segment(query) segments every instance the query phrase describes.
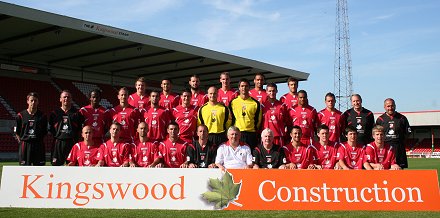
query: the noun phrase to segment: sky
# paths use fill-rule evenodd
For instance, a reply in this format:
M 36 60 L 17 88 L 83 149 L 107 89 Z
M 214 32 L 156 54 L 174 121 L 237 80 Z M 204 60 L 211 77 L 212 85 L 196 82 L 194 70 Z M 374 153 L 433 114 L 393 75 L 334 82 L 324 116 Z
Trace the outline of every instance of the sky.
M 318 111 L 325 107 L 324 97 L 327 92 L 334 92 L 335 33 L 336 7 L 336 0 L 153 0 L 132 0 L 128 1 L 112 0 L 40 0 L 36 1 L 20 0 L 7 0 L 6 2 L 111 26 L 127 30 L 243 57 L 275 65 L 309 73 L 308 81 L 300 82 L 299 89 L 307 90 L 310 105 L 314 106 Z M 398 111 L 440 110 L 440 1 L 434 0 L 415 1 L 411 0 L 348 0 L 349 27 L 353 81 L 353 92 L 362 95 L 364 107 L 374 112 L 383 112 L 383 100 L 390 97 L 395 99 Z M 279 96 L 288 92 L 287 84 L 279 84 Z

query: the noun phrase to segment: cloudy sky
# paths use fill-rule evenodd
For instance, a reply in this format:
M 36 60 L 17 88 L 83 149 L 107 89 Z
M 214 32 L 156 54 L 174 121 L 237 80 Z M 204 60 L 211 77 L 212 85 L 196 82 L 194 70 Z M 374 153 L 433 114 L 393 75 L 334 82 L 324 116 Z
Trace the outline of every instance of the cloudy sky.
M 334 91 L 335 30 L 336 0 L 200 0 L 132 0 L 128 1 L 112 0 L 40 0 L 36 1 L 20 0 L 7 0 L 6 2 L 103 24 L 218 51 L 310 73 L 309 81 L 300 83 L 300 87 L 309 93 L 310 104 L 319 110 L 324 107 L 323 96 L 330 91 Z M 383 100 L 388 97 L 395 98 L 398 111 L 439 110 L 440 104 L 440 1 L 434 0 L 415 1 L 411 0 L 352 0 L 348 2 L 354 92 L 363 95 L 363 106 L 375 112 L 383 112 Z M 286 84 L 281 84 L 280 94 L 287 92 Z

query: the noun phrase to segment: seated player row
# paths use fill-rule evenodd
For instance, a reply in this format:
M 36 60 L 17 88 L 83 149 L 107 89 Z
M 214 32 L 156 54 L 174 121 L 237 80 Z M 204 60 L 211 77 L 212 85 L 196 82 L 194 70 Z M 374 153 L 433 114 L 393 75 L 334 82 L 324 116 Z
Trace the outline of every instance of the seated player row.
M 111 139 L 102 144 L 95 144 L 93 137 L 94 130 L 89 126 L 85 126 L 82 131 L 83 141 L 74 145 L 67 159 L 69 166 L 93 166 L 124 167 L 207 168 L 233 169 L 248 168 L 257 168 L 302 169 L 363 169 L 400 169 L 395 160 L 395 149 L 384 142 L 384 136 L 383 127 L 379 126 L 373 127 L 374 142 L 364 146 L 356 144 L 357 131 L 350 127 L 346 129 L 348 141 L 342 144 L 329 141 L 328 127 L 324 125 L 320 126 L 318 135 L 321 140 L 312 145 L 306 145 L 299 141 L 302 133 L 300 127 L 294 126 L 291 132 L 292 142 L 285 146 L 273 145 L 273 132 L 269 129 L 263 130 L 261 136 L 263 142 L 251 152 L 249 146 L 240 141 L 240 130 L 232 125 L 228 130 L 228 141 L 218 147 L 208 142 L 208 131 L 205 125 L 198 126 L 197 131 L 198 139 L 192 143 L 188 143 L 177 137 L 179 127 L 177 123 L 172 122 L 167 126 L 168 137 L 163 141 L 149 141 L 147 135 L 148 127 L 144 121 L 138 125 L 137 131 L 140 139 L 134 143 L 128 143 L 120 141 L 120 133 L 121 125 L 117 123 L 112 124 L 110 130 Z

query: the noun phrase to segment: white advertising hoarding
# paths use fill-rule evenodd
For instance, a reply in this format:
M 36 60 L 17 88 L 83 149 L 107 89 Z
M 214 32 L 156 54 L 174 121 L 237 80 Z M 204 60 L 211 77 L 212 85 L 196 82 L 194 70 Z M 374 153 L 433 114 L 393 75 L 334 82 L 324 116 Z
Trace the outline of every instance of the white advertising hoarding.
M 186 209 L 211 210 L 215 207 L 202 198 L 202 194 L 209 191 L 208 182 L 210 178 L 221 178 L 223 173 L 218 169 L 165 169 L 143 168 L 103 168 L 69 167 L 32 167 L 4 166 L 0 194 L 0 207 L 71 208 L 119 208 L 142 209 Z

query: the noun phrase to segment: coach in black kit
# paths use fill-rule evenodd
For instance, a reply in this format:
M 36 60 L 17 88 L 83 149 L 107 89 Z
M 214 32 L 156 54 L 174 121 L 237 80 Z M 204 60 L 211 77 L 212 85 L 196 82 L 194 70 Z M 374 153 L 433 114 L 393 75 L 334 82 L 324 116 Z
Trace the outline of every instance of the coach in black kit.
M 362 145 L 366 145 L 373 141 L 372 136 L 372 129 L 375 125 L 374 120 L 374 114 L 369 110 L 363 107 L 362 106 L 362 97 L 358 94 L 352 94 L 351 99 L 352 105 L 353 107 L 344 112 L 342 116 L 342 121 L 344 125 L 344 128 L 350 126 L 354 127 L 357 131 L 357 144 Z M 340 137 L 344 140 L 342 141 L 347 141 L 344 135 Z
M 187 158 L 187 163 L 189 168 L 216 168 L 215 162 L 217 151 L 217 146 L 213 145 L 208 139 L 208 127 L 203 124 L 197 127 L 197 133 L 198 139 L 194 140 L 193 145 L 188 146 L 186 150 Z
M 72 146 L 78 141 L 79 135 L 83 121 L 82 117 L 76 109 L 72 107 L 72 97 L 70 91 L 66 90 L 62 90 L 60 97 L 61 107 L 56 109 L 50 114 L 49 119 L 49 129 L 53 136 L 54 136 L 55 140 L 52 150 L 51 158 L 53 166 L 60 166 L 65 164 L 67 156 L 71 150 Z
M 273 144 L 274 138 L 273 131 L 267 128 L 262 131 L 261 136 L 261 144 L 256 147 L 253 151 L 253 164 L 254 162 L 253 168 L 256 169 L 263 168 L 270 169 L 274 168 L 283 169 L 287 169 L 286 165 L 287 161 L 285 155 L 283 147 Z
M 15 130 L 16 138 L 19 143 L 19 164 L 24 166 L 28 166 L 32 165 L 37 166 L 41 166 L 45 165 L 45 149 L 43 139 L 47 132 L 47 117 L 38 109 L 39 99 L 39 95 L 34 92 L 30 92 L 27 96 L 27 100 L 28 108 L 24 110 L 17 114 Z
M 376 119 L 376 124 L 384 127 L 385 139 L 385 143 L 390 145 L 396 148 L 396 161 L 398 165 L 402 168 L 407 168 L 408 166 L 407 158 L 406 153 L 405 146 L 404 142 L 406 137 L 411 133 L 411 129 L 407 118 L 403 115 L 395 111 L 396 107 L 395 102 L 392 98 L 387 98 L 384 102 L 384 108 L 386 112 Z

